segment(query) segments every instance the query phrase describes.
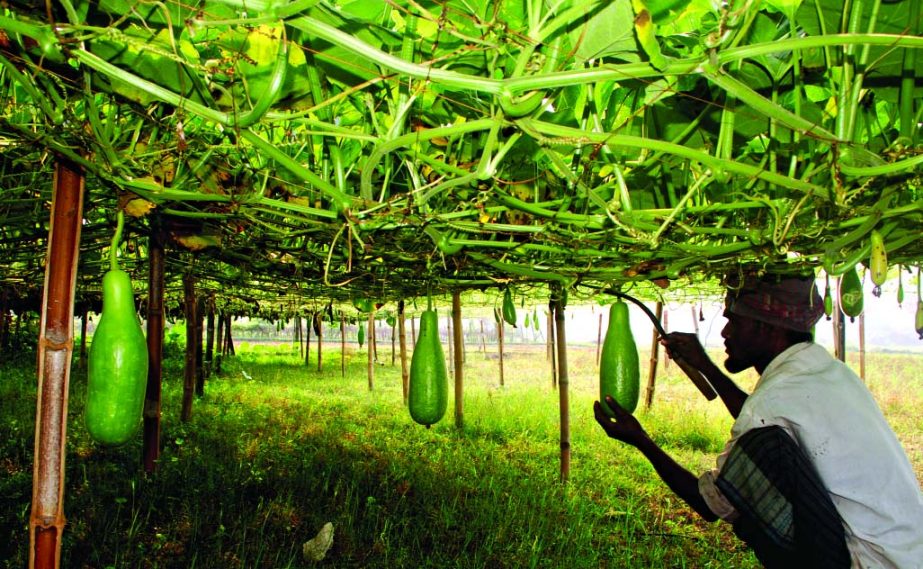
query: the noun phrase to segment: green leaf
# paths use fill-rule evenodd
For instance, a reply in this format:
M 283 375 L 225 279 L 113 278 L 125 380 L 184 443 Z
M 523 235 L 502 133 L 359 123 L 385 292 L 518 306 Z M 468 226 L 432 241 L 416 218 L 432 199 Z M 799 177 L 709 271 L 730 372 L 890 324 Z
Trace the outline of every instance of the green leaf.
M 582 60 L 596 59 L 609 57 L 628 62 L 640 62 L 633 32 L 634 14 L 631 7 L 630 0 L 615 0 L 591 15 L 584 25 L 574 30 L 571 35 L 571 39 L 576 45 L 576 56 Z

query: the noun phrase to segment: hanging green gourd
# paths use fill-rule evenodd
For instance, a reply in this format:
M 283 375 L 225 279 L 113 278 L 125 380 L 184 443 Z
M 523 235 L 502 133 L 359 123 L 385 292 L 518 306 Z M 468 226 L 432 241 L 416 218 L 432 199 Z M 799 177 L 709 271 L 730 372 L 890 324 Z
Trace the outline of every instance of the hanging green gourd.
M 540 325 L 538 317 L 537 309 L 535 309 L 534 308 L 532 321 L 534 330 L 539 332 L 540 328 Z
M 117 253 L 124 225 L 124 213 L 120 210 L 117 214 L 117 227 L 111 243 L 110 256 L 110 269 L 103 277 L 103 309 L 93 337 L 88 358 L 87 394 L 84 420 L 89 434 L 96 442 L 106 445 L 120 445 L 130 440 L 141 423 L 148 368 L 147 344 L 136 313 L 130 276 L 118 268 Z
M 531 327 L 531 318 L 530 313 L 526 310 L 524 321 L 524 327 L 527 328 Z
M 824 298 L 823 300 L 824 304 L 824 312 L 826 316 L 827 320 L 831 320 L 831 318 L 833 311 L 833 300 L 831 290 L 829 274 L 826 274 L 826 282 Z
M 366 332 L 365 331 L 364 323 L 361 320 L 358 325 L 357 338 L 358 343 L 360 348 L 362 348 L 364 344 Z
M 511 289 L 507 288 L 504 293 L 502 304 L 502 314 L 504 321 L 515 328 L 517 319 L 515 306 L 512 299 Z
M 619 300 L 611 305 L 607 330 L 600 358 L 600 401 L 604 402 L 607 395 L 611 395 L 619 405 L 629 412 L 633 412 L 637 406 L 640 389 L 640 368 L 638 351 L 631 331 L 628 306 L 624 301 Z M 604 404 L 603 409 L 611 415 L 608 408 Z
M 874 284 L 873 295 L 880 298 L 881 290 L 881 286 L 886 282 L 887 278 L 888 267 L 887 254 L 882 235 L 876 230 L 872 230 L 870 234 L 870 246 L 869 269 L 872 283 Z
M 863 295 L 862 284 L 858 275 L 857 268 L 854 266 L 843 274 L 840 279 L 839 288 L 839 294 L 840 306 L 844 314 L 850 317 L 851 322 L 863 311 Z
M 438 332 L 438 316 L 429 299 L 427 309 L 421 313 L 419 332 L 412 356 L 409 377 L 408 405 L 411 417 L 415 422 L 429 427 L 439 421 L 445 413 L 448 401 L 448 376 L 445 359 Z
M 902 280 L 902 271 L 903 267 L 899 267 L 898 272 L 898 279 L 897 300 L 900 308 L 904 300 L 905 295 Z

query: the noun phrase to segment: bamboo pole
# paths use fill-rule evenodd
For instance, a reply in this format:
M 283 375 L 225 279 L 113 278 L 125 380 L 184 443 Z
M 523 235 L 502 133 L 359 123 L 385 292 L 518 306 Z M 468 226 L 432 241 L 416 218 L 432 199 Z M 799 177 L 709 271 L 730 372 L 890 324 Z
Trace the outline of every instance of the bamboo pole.
M 374 316 L 375 312 L 374 308 L 370 313 L 372 315 L 369 320 L 368 333 L 368 337 L 369 347 L 372 352 L 374 361 L 378 362 L 377 343 L 377 320 Z
M 215 310 L 214 297 L 210 294 L 206 301 L 206 330 L 205 353 L 205 373 L 206 377 L 211 375 L 213 367 L 214 353 L 215 319 Z
M 406 333 L 405 316 L 405 303 L 403 299 L 398 302 L 398 317 L 399 339 L 401 366 L 402 389 L 403 401 L 406 407 L 408 403 L 409 391 L 409 371 L 407 359 Z
M 858 315 L 859 323 L 858 321 L 859 329 L 859 359 L 860 377 L 865 383 L 866 379 L 866 357 L 865 334 L 865 312 L 863 311 Z
M 504 322 L 499 312 L 499 309 L 495 308 L 495 318 L 497 327 L 498 339 L 499 382 L 500 386 L 504 386 Z
M 458 429 L 464 428 L 463 397 L 463 386 L 464 380 L 463 359 L 464 349 L 463 345 L 462 316 L 461 311 L 460 292 L 453 290 L 452 297 L 452 322 L 454 353 L 455 387 L 455 422 Z
M 83 174 L 59 159 L 55 164 L 54 184 L 45 267 L 44 292 L 38 342 L 37 399 L 34 451 L 33 490 L 30 520 L 30 541 L 29 568 L 46 569 L 59 567 L 65 518 L 63 513 L 66 431 L 69 383 L 73 346 L 73 320 L 75 285 L 79 253 L 84 185 Z
M 306 322 L 303 330 L 305 341 L 304 366 L 305 364 L 306 368 L 310 363 L 310 355 L 311 333 L 311 322 Z
M 317 328 L 315 331 L 317 339 L 317 353 L 318 359 L 317 370 L 320 374 L 323 370 L 322 366 L 323 360 L 322 354 L 323 338 L 323 320 L 320 312 L 315 312 L 313 319 Z
M 345 316 L 341 311 L 340 316 L 340 323 L 341 345 L 341 376 L 345 378 L 346 374 L 346 341 Z
M 196 315 L 195 281 L 192 273 L 186 273 L 183 278 L 186 328 L 186 342 L 183 393 L 181 411 L 181 421 L 187 422 L 191 419 L 192 413 L 193 396 L 195 392 L 196 372 L 196 349 L 195 345 L 196 337 L 195 329 Z
M 82 371 L 87 371 L 87 340 L 89 313 L 89 307 L 88 303 L 84 303 L 81 309 L 81 335 L 79 351 L 78 368 Z M 5 320 L 5 310 L 2 316 L 0 316 L 0 320 Z
M 411 326 L 412 342 L 415 347 L 416 344 L 416 333 L 415 320 L 415 316 L 411 315 Z
M 395 364 L 396 352 L 396 336 L 395 331 L 396 323 L 395 326 L 391 326 L 390 335 L 391 333 L 391 364 L 392 368 Z
M 662 317 L 662 324 L 665 332 L 669 332 L 669 311 L 665 310 L 664 309 Z M 664 371 L 668 370 L 670 363 L 671 359 L 668 351 L 664 349 L 663 353 Z
M 571 452 L 570 443 L 569 380 L 567 362 L 565 326 L 565 307 L 559 295 L 558 297 L 553 302 L 553 307 L 556 337 L 556 351 L 557 355 L 559 404 L 560 420 L 560 480 L 565 483 L 569 480 Z
M 369 331 L 370 338 L 367 339 L 367 350 L 368 354 L 367 361 L 367 371 L 368 387 L 369 391 L 372 391 L 374 387 L 374 356 L 373 352 L 374 324 L 374 309 L 369 312 L 367 323 Z
M 652 335 L 651 351 L 649 373 L 645 396 L 645 407 L 649 409 L 652 405 L 655 389 L 656 378 L 659 352 L 659 331 L 654 327 Z M 662 321 L 663 309 L 663 303 L 659 300 L 656 304 L 656 309 L 655 314 L 658 321 Z
M 216 320 L 216 343 L 215 366 L 215 373 L 220 374 L 221 372 L 221 363 L 224 350 L 224 312 L 218 310 Z
M 833 312 L 833 318 L 832 323 L 835 355 L 838 360 L 845 362 L 846 357 L 845 340 L 845 316 L 839 306 L 835 306 Z
M 150 234 L 148 259 L 149 265 L 147 326 L 146 336 L 148 348 L 148 372 L 143 413 L 142 460 L 144 471 L 149 474 L 155 472 L 160 453 L 161 437 L 161 430 L 160 426 L 162 394 L 162 352 L 164 332 L 164 275 L 165 259 L 163 235 L 158 227 L 154 227 Z
M 558 347 L 557 328 L 556 317 L 554 307 L 554 301 L 550 301 L 549 304 L 548 316 L 549 330 L 549 340 L 552 348 L 551 353 L 552 390 L 557 389 L 558 383 L 558 370 L 557 355 Z
M 484 327 L 484 323 L 483 319 L 479 319 L 480 329 L 480 338 L 481 352 L 486 354 L 486 344 Z
M 455 348 L 452 335 L 453 333 L 453 327 L 451 317 L 453 316 L 449 315 L 446 319 L 447 324 L 446 329 L 446 340 L 445 342 L 448 346 L 448 359 L 450 362 L 454 362 L 454 348 Z M 447 365 L 453 378 L 455 374 L 455 369 L 454 365 L 450 366 Z M 441 330 L 439 330 L 438 336 L 441 343 L 442 341 Z
M 196 301 L 195 328 L 195 349 L 196 357 L 195 362 L 196 380 L 195 391 L 196 395 L 200 397 L 204 395 L 204 388 L 205 378 L 203 361 L 204 359 L 203 340 L 204 334 L 204 327 L 205 299 L 201 296 L 197 296 Z

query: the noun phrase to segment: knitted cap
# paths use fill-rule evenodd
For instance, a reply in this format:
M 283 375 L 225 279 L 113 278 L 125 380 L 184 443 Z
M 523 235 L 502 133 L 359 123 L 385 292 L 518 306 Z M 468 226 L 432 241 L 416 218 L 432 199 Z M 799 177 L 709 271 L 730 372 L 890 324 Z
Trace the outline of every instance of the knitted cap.
M 725 281 L 728 288 L 726 307 L 731 313 L 747 317 L 786 329 L 803 332 L 810 332 L 824 312 L 823 302 L 817 290 L 813 276 L 808 277 L 767 275 L 762 277 L 751 275 L 744 276 L 742 282 L 739 276 L 731 275 Z

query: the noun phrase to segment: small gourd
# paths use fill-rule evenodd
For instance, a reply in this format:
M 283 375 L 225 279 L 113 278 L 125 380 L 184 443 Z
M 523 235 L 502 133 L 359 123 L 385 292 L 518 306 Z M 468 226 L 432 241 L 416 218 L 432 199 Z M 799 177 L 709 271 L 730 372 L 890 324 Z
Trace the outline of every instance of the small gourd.
M 511 289 L 507 288 L 504 293 L 502 304 L 502 315 L 505 322 L 515 328 L 517 320 L 516 309 L 512 299 Z
M 870 234 L 870 249 L 869 268 L 872 282 L 874 285 L 873 293 L 877 298 L 881 293 L 881 286 L 887 281 L 888 264 L 886 248 L 881 234 L 876 230 L 872 230 Z
M 448 402 L 448 376 L 444 354 L 438 335 L 438 316 L 435 310 L 427 309 L 420 315 L 420 328 L 410 365 L 408 403 L 411 418 L 416 422 L 429 427 L 439 421 L 445 414 Z
M 851 321 L 863 311 L 863 295 L 862 284 L 855 266 L 844 273 L 840 279 L 839 288 L 839 294 L 840 306 L 844 314 L 850 317 Z
M 610 308 L 608 327 L 600 358 L 600 401 L 604 403 L 606 395 L 611 395 L 619 405 L 629 412 L 633 412 L 637 406 L 640 390 L 640 373 L 639 356 L 630 325 L 628 304 L 620 300 L 612 304 Z M 603 405 L 603 409 L 611 415 L 607 406 Z

